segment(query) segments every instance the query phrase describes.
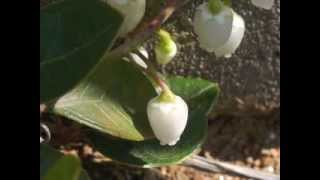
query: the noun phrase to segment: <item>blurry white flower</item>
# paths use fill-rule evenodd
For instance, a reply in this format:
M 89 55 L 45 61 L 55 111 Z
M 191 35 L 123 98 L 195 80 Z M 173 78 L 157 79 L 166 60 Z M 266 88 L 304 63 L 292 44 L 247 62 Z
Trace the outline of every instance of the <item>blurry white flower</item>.
M 271 9 L 274 3 L 274 0 L 251 0 L 252 4 L 253 4 L 258 7 L 266 9 L 269 9 L 267 10 Z
M 121 27 L 119 34 L 122 38 L 123 37 L 137 26 L 143 17 L 145 13 L 146 5 L 146 1 L 144 0 L 107 0 L 108 4 L 119 11 L 124 17 L 124 21 Z
M 159 43 L 156 45 L 155 50 L 156 59 L 158 63 L 163 65 L 168 63 L 176 56 L 177 52 L 177 47 L 175 43 L 172 39 L 169 33 L 161 29 L 158 33 L 159 39 Z
M 147 65 L 138 55 L 134 53 L 130 53 L 130 54 L 132 58 L 135 62 L 135 63 L 139 65 L 145 69 L 147 69 Z M 144 47 L 140 47 L 138 50 L 147 60 L 149 57 L 148 53 Z
M 147 69 L 147 65 L 137 54 L 133 53 L 129 53 L 129 54 L 131 58 L 131 60 L 132 60 L 138 65 L 145 69 Z M 149 57 L 147 50 L 143 47 L 139 47 L 138 50 L 144 57 L 148 59 Z M 126 58 L 128 57 L 123 57 L 123 61 L 124 60 L 128 62 L 130 62 L 130 59 Z
M 223 56 L 228 58 L 234 53 L 240 44 L 243 38 L 245 30 L 245 24 L 243 19 L 228 6 L 222 5 L 220 10 L 216 13 L 212 13 L 208 7 L 208 3 L 204 3 L 198 7 L 194 19 L 194 30 L 198 37 L 199 42 L 201 47 L 209 52 L 214 52 L 217 57 Z
M 180 140 L 180 136 L 181 136 L 186 126 L 188 117 L 188 107 L 184 100 L 180 97 L 173 94 L 170 100 L 163 100 L 162 94 L 154 98 L 149 101 L 147 108 L 147 113 L 150 124 L 153 131 L 156 137 L 160 142 L 161 145 L 167 145 L 172 146 L 176 144 Z

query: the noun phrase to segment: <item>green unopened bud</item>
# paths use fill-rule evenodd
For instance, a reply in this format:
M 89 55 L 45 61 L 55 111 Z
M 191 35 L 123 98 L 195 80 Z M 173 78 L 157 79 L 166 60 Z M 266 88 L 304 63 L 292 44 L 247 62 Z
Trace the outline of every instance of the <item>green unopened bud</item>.
M 167 64 L 176 56 L 177 52 L 177 47 L 175 43 L 172 39 L 170 35 L 167 31 L 160 29 L 157 34 L 158 34 L 159 39 L 159 43 L 156 45 L 155 49 L 156 59 L 158 63 L 163 65 Z
M 221 11 L 223 7 L 223 2 L 220 0 L 209 0 L 209 2 L 208 7 L 211 13 L 214 14 L 219 14 Z

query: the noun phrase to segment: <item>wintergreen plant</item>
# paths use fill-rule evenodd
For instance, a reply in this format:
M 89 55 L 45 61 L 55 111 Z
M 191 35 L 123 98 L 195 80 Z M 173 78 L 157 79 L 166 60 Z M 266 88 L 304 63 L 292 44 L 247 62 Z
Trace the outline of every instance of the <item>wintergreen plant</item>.
M 49 112 L 65 117 L 89 128 L 85 133 L 94 146 L 104 155 L 119 162 L 145 167 L 152 167 L 179 163 L 198 151 L 205 139 L 207 131 L 207 114 L 212 111 L 220 90 L 217 84 L 209 81 L 197 78 L 186 78 L 178 76 L 164 75 L 158 72 L 154 63 L 165 64 L 175 60 L 177 52 L 177 47 L 171 34 L 160 27 L 178 8 L 182 8 L 189 0 L 166 0 L 163 7 L 160 1 L 130 0 L 63 0 L 53 2 L 40 8 L 40 103 L 46 104 Z M 210 52 L 214 52 L 217 57 L 229 57 L 239 48 L 245 32 L 245 24 L 243 18 L 232 9 L 230 1 L 208 0 L 198 7 L 194 19 L 194 29 L 199 41 L 200 46 Z M 157 16 L 145 18 L 146 5 L 152 2 L 155 7 L 161 7 Z M 144 47 L 144 42 L 154 35 L 158 38 L 154 50 L 149 52 Z M 252 0 L 253 4 L 267 9 L 271 6 L 268 0 Z M 81 170 L 77 161 L 71 158 L 70 162 L 77 166 L 73 175 L 76 179 L 80 177 Z M 148 55 L 155 52 L 155 59 Z M 40 142 L 44 141 L 40 136 Z M 59 171 L 55 169 L 49 172 Z

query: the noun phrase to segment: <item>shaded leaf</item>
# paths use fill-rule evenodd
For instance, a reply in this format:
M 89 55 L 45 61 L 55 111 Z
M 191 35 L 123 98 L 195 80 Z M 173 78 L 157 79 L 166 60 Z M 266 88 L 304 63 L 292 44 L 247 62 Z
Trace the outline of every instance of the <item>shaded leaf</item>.
M 112 43 L 115 38 L 123 19 L 121 15 L 102 1 L 98 0 L 62 0 L 50 4 L 40 9 L 40 103 L 48 101 L 58 97 L 70 90 L 95 66 L 107 49 L 111 47 Z
M 82 170 L 80 175 L 79 180 L 90 180 L 90 178 L 88 174 L 85 170 Z

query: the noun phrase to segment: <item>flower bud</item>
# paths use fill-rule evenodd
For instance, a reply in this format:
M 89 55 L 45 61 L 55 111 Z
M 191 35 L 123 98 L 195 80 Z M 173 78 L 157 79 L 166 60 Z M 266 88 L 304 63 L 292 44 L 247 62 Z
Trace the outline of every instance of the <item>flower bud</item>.
M 107 0 L 107 3 L 114 8 L 120 12 L 124 17 L 124 21 L 119 31 L 119 36 L 123 37 L 133 30 L 139 23 L 143 17 L 145 13 L 146 5 L 146 1 L 144 0 Z
M 194 30 L 198 37 L 199 42 L 201 47 L 209 52 L 214 52 L 217 57 L 223 56 L 229 58 L 236 50 L 240 44 L 243 38 L 245 30 L 245 24 L 243 19 L 229 7 L 222 4 L 216 8 L 220 11 L 214 11 L 212 6 L 208 7 L 208 3 L 204 3 L 198 7 L 194 19 Z
M 156 59 L 158 63 L 163 65 L 167 64 L 176 56 L 177 52 L 177 47 L 175 43 L 172 39 L 169 33 L 163 30 L 159 30 L 158 34 L 159 36 L 159 43 L 156 45 L 155 50 Z
M 256 6 L 261 8 L 268 9 L 268 10 L 271 9 L 274 3 L 274 0 L 251 0 L 252 4 Z
M 180 97 L 175 95 L 172 93 L 171 95 L 165 94 L 167 92 L 162 92 L 162 94 L 150 100 L 147 107 L 147 113 L 150 124 L 153 131 L 156 137 L 160 142 L 161 145 L 167 145 L 172 146 L 176 144 L 180 139 L 180 137 L 184 131 L 187 123 L 188 115 L 188 107 L 184 100 Z

